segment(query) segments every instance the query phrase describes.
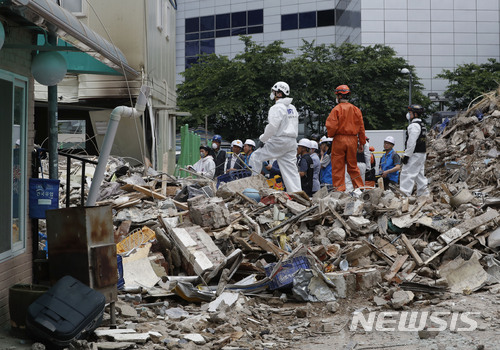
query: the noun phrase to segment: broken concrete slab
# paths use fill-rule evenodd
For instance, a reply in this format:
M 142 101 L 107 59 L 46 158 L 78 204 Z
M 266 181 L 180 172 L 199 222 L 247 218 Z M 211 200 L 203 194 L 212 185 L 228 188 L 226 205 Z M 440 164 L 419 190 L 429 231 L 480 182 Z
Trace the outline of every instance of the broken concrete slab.
M 440 275 L 446 279 L 450 288 L 450 291 L 454 293 L 467 294 L 477 290 L 487 282 L 488 278 L 488 273 L 483 268 L 479 262 L 477 256 L 473 255 L 469 260 L 465 260 L 460 256 L 451 261 L 448 262 L 439 268 Z
M 223 199 L 218 197 L 208 198 L 201 196 L 197 196 L 188 200 L 189 215 L 193 223 L 205 227 L 218 228 L 228 226 L 231 222 L 229 212 Z
M 393 293 L 391 300 L 392 307 L 396 309 L 399 309 L 406 305 L 412 301 L 414 297 L 414 293 L 410 291 L 408 291 L 400 290 Z
M 200 276 L 206 271 L 214 268 L 224 261 L 225 257 L 208 234 L 199 226 L 190 226 L 192 227 L 178 228 L 173 228 L 172 230 L 173 238 L 176 242 L 183 255 L 193 267 L 196 274 Z

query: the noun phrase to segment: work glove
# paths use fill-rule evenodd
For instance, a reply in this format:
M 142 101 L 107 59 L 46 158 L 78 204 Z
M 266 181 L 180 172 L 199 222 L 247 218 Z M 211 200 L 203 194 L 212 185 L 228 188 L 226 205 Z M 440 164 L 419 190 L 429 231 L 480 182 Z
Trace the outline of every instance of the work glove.
M 402 160 L 402 164 L 406 165 L 408 163 L 409 157 L 410 156 L 404 156 Z

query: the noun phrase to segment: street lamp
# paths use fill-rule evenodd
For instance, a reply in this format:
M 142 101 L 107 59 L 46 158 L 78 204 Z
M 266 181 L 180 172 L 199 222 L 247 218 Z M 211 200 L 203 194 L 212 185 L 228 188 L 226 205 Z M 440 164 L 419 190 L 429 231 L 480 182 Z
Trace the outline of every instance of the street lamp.
M 409 74 L 409 105 L 413 104 L 412 103 L 412 75 L 410 70 L 406 68 L 404 68 L 399 71 L 404 74 Z

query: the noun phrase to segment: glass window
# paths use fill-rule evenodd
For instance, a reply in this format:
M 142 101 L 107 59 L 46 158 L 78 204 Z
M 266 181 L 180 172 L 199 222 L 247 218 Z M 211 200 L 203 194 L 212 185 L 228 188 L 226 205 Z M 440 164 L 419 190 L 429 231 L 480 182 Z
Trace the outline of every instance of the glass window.
M 187 41 L 194 40 L 198 40 L 199 38 L 199 33 L 190 33 L 185 35 L 185 40 Z
M 195 18 L 189 18 L 185 19 L 185 27 L 186 33 L 199 32 L 199 18 L 197 17 Z
M 185 42 L 185 56 L 196 56 L 198 53 L 199 55 L 199 41 L 192 41 L 190 42 Z
M 210 38 L 214 38 L 214 31 L 211 31 L 207 32 L 202 32 L 201 34 L 201 38 L 203 39 Z
M 215 53 L 215 40 L 211 39 L 213 40 L 201 40 L 201 53 L 209 54 L 214 53 Z
M 313 12 L 309 12 L 299 13 L 299 28 L 303 29 L 306 28 L 312 28 L 316 27 L 316 13 L 314 10 Z
M 5 151 L 0 154 L 0 161 L 6 170 L 0 173 L 0 208 L 2 215 L 0 222 L 0 260 L 12 256 L 15 252 L 25 248 L 26 192 L 26 129 L 27 81 L 0 70 L 0 115 L 2 115 L 5 127 L 0 129 L 0 147 Z
M 259 10 L 248 11 L 248 26 L 258 25 L 262 25 L 263 23 L 263 10 L 261 9 Z
M 230 36 L 231 35 L 230 30 L 219 30 L 217 31 L 216 32 L 216 36 L 217 38 Z
M 246 22 L 246 12 L 236 12 L 231 14 L 232 24 L 232 28 L 239 27 L 243 27 L 247 25 Z
M 230 35 L 234 36 L 239 35 L 245 35 L 246 33 L 246 29 L 248 28 L 244 27 L 242 28 L 236 28 L 232 29 L 232 34 Z
M 82 13 L 83 11 L 83 9 L 82 0 L 62 0 L 60 4 L 61 4 L 62 7 L 71 12 L 78 13 Z
M 197 63 L 197 57 L 186 57 L 185 62 L 185 68 L 187 69 L 191 67 L 193 65 Z
M 252 34 L 263 33 L 263 25 L 259 26 L 248 27 L 247 34 Z
M 228 13 L 226 14 L 224 14 L 216 15 L 216 29 L 223 29 L 230 28 L 230 14 Z
M 206 16 L 200 18 L 200 31 L 205 31 L 214 30 L 214 25 L 215 19 L 214 21 L 214 16 Z
M 298 14 L 296 13 L 292 14 L 282 15 L 281 20 L 281 31 L 298 29 Z
M 328 10 L 320 11 L 317 12 L 317 25 L 318 27 L 331 26 L 335 25 L 335 14 L 333 8 L 332 10 Z

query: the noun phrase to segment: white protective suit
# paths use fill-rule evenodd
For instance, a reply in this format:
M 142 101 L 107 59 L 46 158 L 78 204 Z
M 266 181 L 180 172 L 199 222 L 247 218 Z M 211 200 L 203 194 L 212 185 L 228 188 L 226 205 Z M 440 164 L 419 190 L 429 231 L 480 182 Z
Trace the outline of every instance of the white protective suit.
M 369 145 L 368 141 L 367 141 L 364 146 L 363 150 L 364 158 L 365 162 L 357 162 L 358 169 L 359 169 L 363 184 L 364 186 L 365 182 L 365 177 L 366 171 L 367 171 L 371 169 L 371 153 L 369 149 Z M 345 174 L 346 192 L 350 192 L 354 190 L 350 176 L 347 171 L 347 165 L 346 167 Z
M 265 128 L 264 132 L 259 138 L 265 145 L 253 152 L 250 161 L 250 165 L 255 172 L 259 174 L 262 167 L 262 162 L 271 159 L 276 159 L 278 163 L 287 192 L 296 192 L 301 191 L 301 183 L 296 162 L 297 143 L 296 139 L 298 135 L 298 113 L 295 107 L 291 103 L 293 99 L 288 97 L 277 100 L 275 104 L 270 109 L 268 115 L 268 123 Z
M 215 163 L 212 156 L 208 155 L 196 162 L 192 167 L 195 171 L 205 176 L 213 179 L 213 178 L 215 174 L 215 167 L 216 169 Z
M 428 185 L 428 181 L 424 174 L 424 170 L 426 157 L 426 153 L 414 152 L 415 150 L 417 140 L 421 132 L 421 127 L 417 122 L 422 120 L 418 118 L 414 118 L 407 127 L 408 137 L 406 148 L 404 155 L 409 157 L 408 163 L 402 165 L 402 169 L 400 175 L 400 190 L 408 196 L 412 194 L 415 183 L 417 186 L 417 196 L 427 195 L 429 194 L 427 186 Z

